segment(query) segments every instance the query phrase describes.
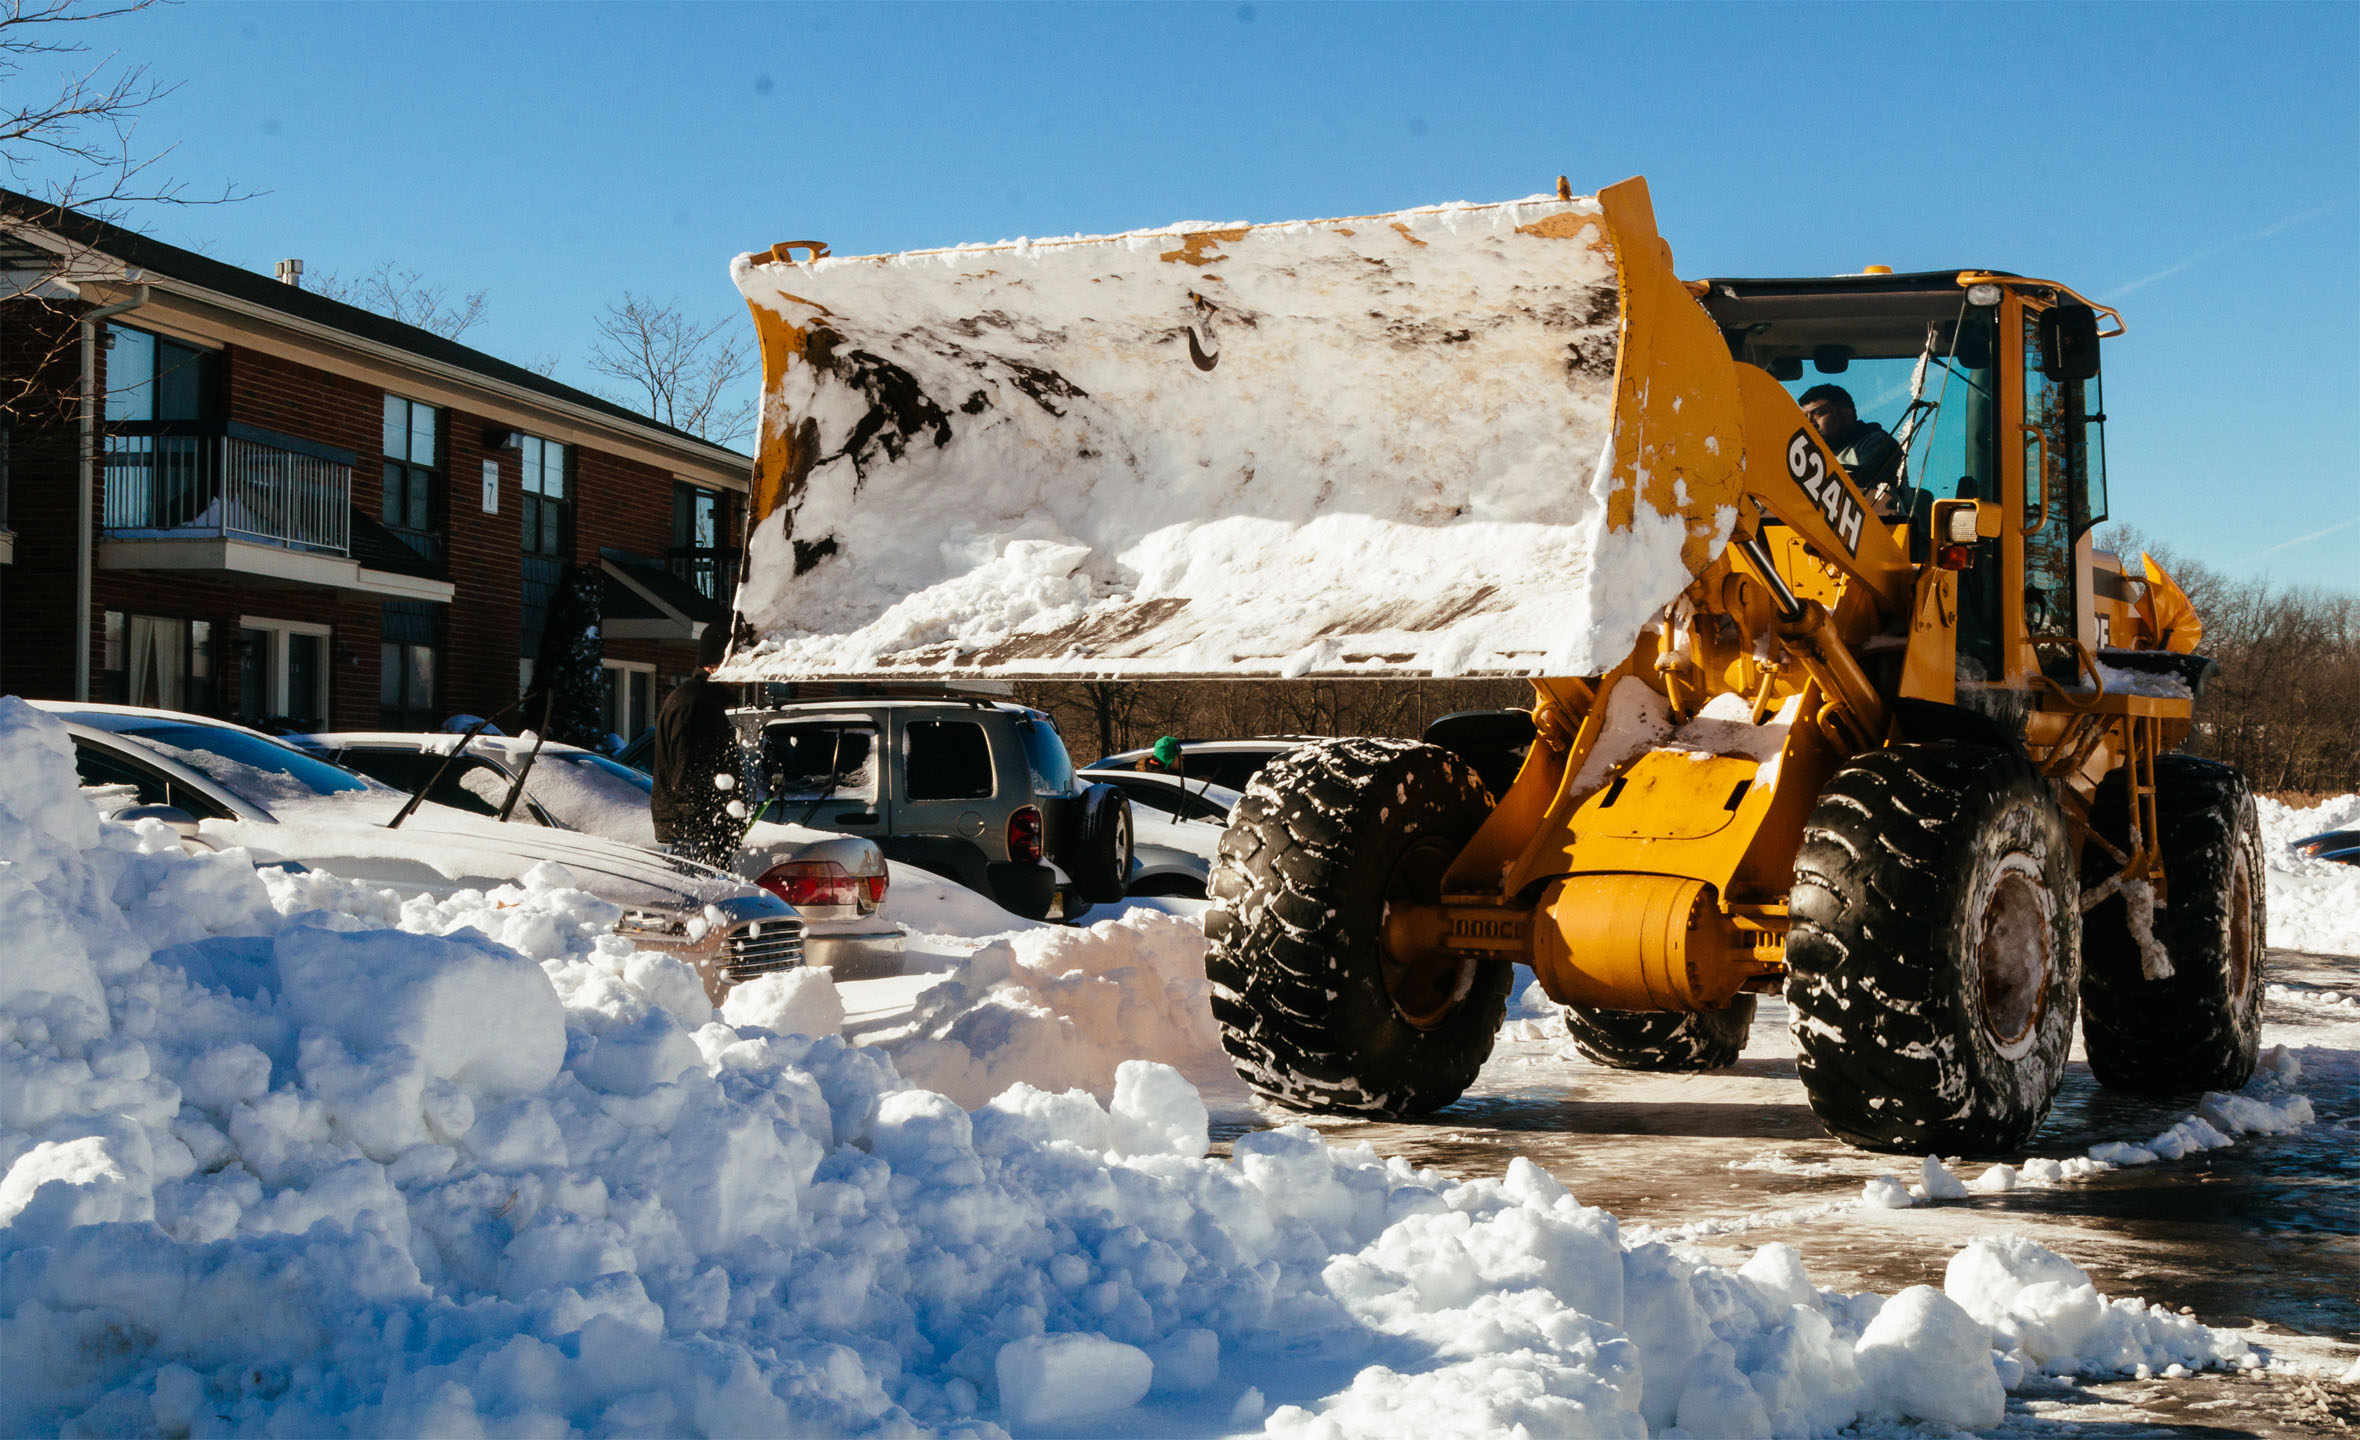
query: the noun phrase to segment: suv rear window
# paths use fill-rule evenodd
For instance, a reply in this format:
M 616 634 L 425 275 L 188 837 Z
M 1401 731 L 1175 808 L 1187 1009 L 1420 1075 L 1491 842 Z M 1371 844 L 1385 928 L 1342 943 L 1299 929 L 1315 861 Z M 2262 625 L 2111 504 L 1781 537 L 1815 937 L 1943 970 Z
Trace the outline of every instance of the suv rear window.
M 787 801 L 833 799 L 872 805 L 877 797 L 877 777 L 873 760 L 876 750 L 876 731 L 871 725 L 819 722 L 770 724 L 763 729 L 762 772 L 767 788 L 767 798 Z
M 993 795 L 993 768 L 989 746 L 982 726 L 972 721 L 954 720 L 946 721 L 913 721 L 906 723 L 904 767 L 908 798 L 913 801 L 983 799 Z

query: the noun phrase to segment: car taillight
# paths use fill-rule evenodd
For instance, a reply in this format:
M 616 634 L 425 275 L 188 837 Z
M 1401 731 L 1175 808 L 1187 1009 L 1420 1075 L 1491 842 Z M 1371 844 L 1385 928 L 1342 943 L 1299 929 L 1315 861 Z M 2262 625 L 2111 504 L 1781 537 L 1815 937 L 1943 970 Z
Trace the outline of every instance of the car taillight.
M 889 881 L 888 875 L 882 873 L 865 877 L 863 881 L 871 908 L 881 906 L 886 897 Z
M 1044 855 L 1042 812 L 1035 806 L 1025 806 L 1012 813 L 1007 824 L 1007 848 L 1012 859 L 1038 863 Z
M 755 882 L 793 906 L 852 906 L 857 904 L 863 887 L 863 879 L 851 875 L 841 865 L 831 861 L 793 861 L 774 866 Z

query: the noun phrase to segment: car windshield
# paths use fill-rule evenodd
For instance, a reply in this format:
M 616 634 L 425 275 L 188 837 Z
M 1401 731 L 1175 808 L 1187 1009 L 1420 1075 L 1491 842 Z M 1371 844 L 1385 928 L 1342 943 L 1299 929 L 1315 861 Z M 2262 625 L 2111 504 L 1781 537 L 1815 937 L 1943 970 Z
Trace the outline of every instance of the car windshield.
M 530 795 L 556 822 L 571 829 L 602 835 L 627 843 L 651 846 L 656 843 L 650 806 L 652 780 L 635 770 L 597 754 L 572 750 L 543 750 L 530 774 L 528 784 Z
M 117 734 L 132 738 L 201 773 L 242 798 L 261 806 L 352 794 L 389 793 L 364 778 L 284 744 L 233 728 L 160 720 L 110 725 Z
M 633 787 L 643 796 L 652 795 L 653 781 L 649 775 L 605 756 L 588 752 L 543 753 L 539 763 L 545 764 L 553 761 L 596 773 L 608 780 Z

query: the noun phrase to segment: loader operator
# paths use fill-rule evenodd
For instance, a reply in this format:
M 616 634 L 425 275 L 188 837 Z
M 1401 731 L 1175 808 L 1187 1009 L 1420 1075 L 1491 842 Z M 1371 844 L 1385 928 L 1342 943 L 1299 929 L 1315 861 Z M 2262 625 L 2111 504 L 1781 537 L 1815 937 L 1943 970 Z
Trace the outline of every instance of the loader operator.
M 723 624 L 708 624 L 699 639 L 698 668 L 666 698 L 656 720 L 652 762 L 651 816 L 656 839 L 676 852 L 712 865 L 725 866 L 736 849 L 741 826 L 728 812 L 740 768 L 736 735 L 726 712 L 731 702 L 728 689 L 709 678 L 726 653 L 729 629 Z
M 1910 514 L 1914 498 L 1900 476 L 1901 453 L 1898 444 L 1879 423 L 1859 421 L 1850 392 L 1835 384 L 1822 384 L 1805 391 L 1797 403 L 1856 484 L 1885 519 L 1904 518 Z

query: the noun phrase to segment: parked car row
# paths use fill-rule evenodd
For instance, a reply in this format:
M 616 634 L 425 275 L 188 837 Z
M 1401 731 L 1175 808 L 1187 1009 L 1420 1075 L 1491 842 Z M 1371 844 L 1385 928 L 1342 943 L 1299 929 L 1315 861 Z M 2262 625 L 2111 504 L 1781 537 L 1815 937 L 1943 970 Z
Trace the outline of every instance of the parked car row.
M 42 702 L 72 733 L 82 777 L 124 815 L 145 814 L 170 822 L 190 845 L 248 849 L 260 863 L 311 866 L 415 895 L 512 884 L 545 859 L 565 865 L 583 888 L 624 908 L 621 930 L 641 944 L 678 951 L 701 971 L 712 994 L 763 971 L 812 962 L 847 978 L 900 973 L 907 953 L 903 930 L 883 915 L 895 859 L 967 885 L 1021 916 L 1071 920 L 1128 895 L 1202 897 L 1230 813 L 1255 770 L 1308 737 L 1186 742 L 1173 769 L 1140 765 L 1148 752 L 1125 752 L 1078 771 L 1047 713 L 1000 699 L 947 693 L 841 697 L 753 707 L 735 712 L 744 760 L 741 791 L 754 810 L 729 874 L 662 851 L 652 829 L 644 742 L 614 758 L 565 744 L 485 733 L 327 732 L 277 738 L 207 717 L 125 707 Z
M 617 931 L 645 948 L 673 951 L 696 968 L 716 1001 L 730 986 L 762 973 L 801 965 L 805 959 L 805 920 L 779 895 L 678 856 L 534 821 L 518 825 L 427 800 L 393 826 L 410 799 L 403 792 L 251 729 L 204 717 L 120 706 L 34 702 L 66 724 L 83 786 L 96 787 L 118 819 L 144 815 L 171 824 L 194 847 L 246 849 L 258 863 L 316 868 L 411 895 L 441 896 L 517 883 L 543 861 L 563 865 L 579 887 L 622 908 Z

